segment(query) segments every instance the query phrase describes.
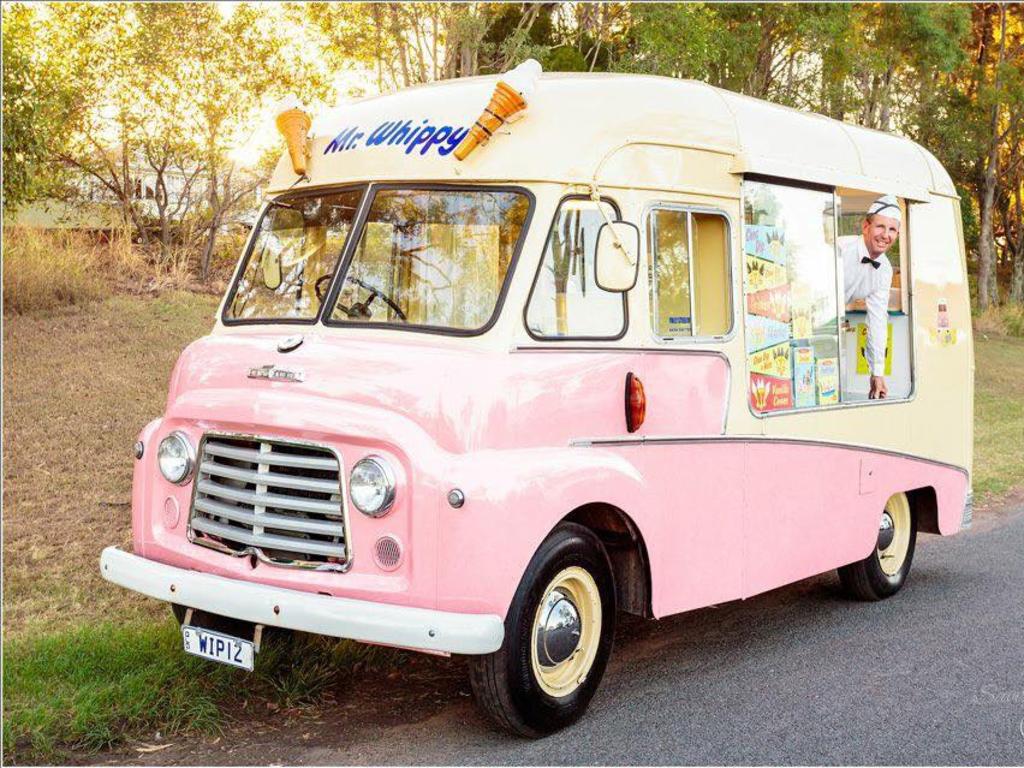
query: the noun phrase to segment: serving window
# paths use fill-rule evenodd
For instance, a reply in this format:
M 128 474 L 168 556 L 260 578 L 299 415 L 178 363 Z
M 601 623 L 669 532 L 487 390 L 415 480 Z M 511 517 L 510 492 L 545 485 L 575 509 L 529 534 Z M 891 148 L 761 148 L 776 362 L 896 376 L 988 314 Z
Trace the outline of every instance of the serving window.
M 745 337 L 748 360 L 748 400 L 753 411 L 760 413 L 833 405 L 840 402 L 840 307 L 838 299 L 834 197 L 831 192 L 747 180 L 743 186 L 744 212 L 744 253 Z
M 732 329 L 732 310 L 729 265 L 729 230 L 727 218 L 720 214 L 666 206 L 653 209 L 648 218 L 649 264 L 651 295 L 651 320 L 655 335 L 665 340 L 700 337 L 722 337 Z
M 888 400 L 908 398 L 912 389 L 912 365 L 908 265 L 908 208 L 905 200 L 898 200 L 900 206 L 901 230 L 899 236 L 882 257 L 888 261 L 892 269 L 892 279 L 888 294 L 885 342 L 884 376 L 889 391 Z M 870 371 L 867 357 L 868 319 L 865 299 L 855 299 L 845 305 L 843 329 L 844 366 L 842 380 L 842 398 L 844 402 L 867 401 L 870 387 Z M 836 192 L 838 231 L 837 246 L 841 257 L 844 247 L 852 247 L 863 235 L 863 226 L 869 207 L 883 192 L 838 188 Z
M 870 372 L 866 354 L 868 320 L 864 300 L 844 302 L 846 281 L 842 253 L 863 237 L 862 228 L 867 209 L 883 193 L 852 190 L 815 189 L 746 179 L 743 185 L 744 227 L 744 313 L 750 407 L 756 414 L 832 406 L 869 399 Z M 912 387 L 908 288 L 904 278 L 907 273 L 906 227 L 886 254 L 894 271 L 889 295 L 884 367 L 889 401 L 908 398 Z M 902 217 L 906 222 L 906 204 L 900 201 Z
M 880 193 L 841 188 L 836 191 L 838 200 L 837 223 L 839 242 L 846 238 L 862 236 L 862 225 L 867 211 L 872 203 L 879 197 Z M 908 313 L 908 286 L 904 280 L 906 256 L 906 237 L 901 235 L 885 254 L 892 267 L 893 277 L 890 289 L 888 308 L 890 312 L 899 312 Z M 847 305 L 847 311 L 858 311 L 862 312 L 866 309 L 864 300 L 858 299 Z M 907 221 L 907 212 L 905 203 L 899 200 L 903 222 Z

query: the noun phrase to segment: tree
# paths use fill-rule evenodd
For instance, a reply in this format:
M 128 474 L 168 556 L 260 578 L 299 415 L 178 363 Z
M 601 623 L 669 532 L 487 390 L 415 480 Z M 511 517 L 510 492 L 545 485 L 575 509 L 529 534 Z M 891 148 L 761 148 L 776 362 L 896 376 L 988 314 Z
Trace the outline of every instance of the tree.
M 59 147 L 74 127 L 74 109 L 76 92 L 72 84 L 63 78 L 57 62 L 40 55 L 42 48 L 42 31 L 35 7 L 14 4 L 4 8 L 2 31 L 3 97 L 3 207 L 5 212 L 12 212 L 25 203 L 56 193 L 60 189 L 63 180 L 50 163 L 55 148 Z
M 70 3 L 50 7 L 44 35 L 46 59 L 56 63 L 73 91 L 78 120 L 69 138 L 50 150 L 61 165 L 102 185 L 117 202 L 142 243 L 150 243 L 155 228 L 163 257 L 168 258 L 174 229 L 186 214 L 201 215 L 205 240 L 200 258 L 201 273 L 205 280 L 218 235 L 232 210 L 268 175 L 242 174 L 231 152 L 250 138 L 261 111 L 290 91 L 306 99 L 324 98 L 329 88 L 322 73 L 287 50 L 287 37 L 278 34 L 279 12 L 243 4 L 228 15 L 212 4 L 104 4 Z M 152 205 L 138 194 L 141 172 L 153 179 Z M 171 175 L 182 180 L 172 200 L 168 180 Z

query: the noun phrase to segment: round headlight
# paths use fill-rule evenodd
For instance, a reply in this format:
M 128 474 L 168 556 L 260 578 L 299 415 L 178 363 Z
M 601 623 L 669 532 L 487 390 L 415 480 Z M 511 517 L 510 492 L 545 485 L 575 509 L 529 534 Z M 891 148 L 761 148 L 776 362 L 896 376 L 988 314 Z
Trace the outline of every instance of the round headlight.
M 386 514 L 392 506 L 395 496 L 395 485 L 394 474 L 384 459 L 374 456 L 369 456 L 356 463 L 350 475 L 349 491 L 353 503 L 362 512 L 372 517 L 380 517 Z
M 161 472 L 168 481 L 177 484 L 184 484 L 191 476 L 195 463 L 195 453 L 187 437 L 182 432 L 173 432 L 161 441 L 158 448 L 158 464 Z

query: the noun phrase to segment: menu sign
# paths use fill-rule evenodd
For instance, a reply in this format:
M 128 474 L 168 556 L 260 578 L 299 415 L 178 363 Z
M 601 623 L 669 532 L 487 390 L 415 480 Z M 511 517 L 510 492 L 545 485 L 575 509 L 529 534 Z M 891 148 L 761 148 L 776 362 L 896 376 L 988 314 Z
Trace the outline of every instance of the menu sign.
M 790 343 L 787 341 L 780 344 L 761 350 L 749 355 L 749 367 L 750 371 L 781 378 L 789 378 L 791 369 L 790 364 Z
M 793 407 L 792 385 L 790 380 L 767 376 L 752 372 L 750 376 L 750 401 L 753 408 L 760 412 L 786 410 Z
M 748 293 L 779 287 L 786 284 L 788 280 L 786 268 L 770 261 L 745 254 L 745 288 Z
M 790 300 L 790 289 L 788 284 L 778 287 L 747 294 L 747 311 L 751 314 L 771 318 L 787 324 L 791 319 Z
M 798 347 L 793 350 L 793 365 L 794 399 L 796 408 L 814 407 L 817 403 L 815 357 L 813 347 Z

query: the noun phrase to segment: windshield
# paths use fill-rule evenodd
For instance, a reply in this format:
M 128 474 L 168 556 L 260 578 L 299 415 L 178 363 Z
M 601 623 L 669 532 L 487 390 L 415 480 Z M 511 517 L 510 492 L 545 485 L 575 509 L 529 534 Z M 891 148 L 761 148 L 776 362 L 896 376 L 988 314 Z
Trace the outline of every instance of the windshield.
M 318 315 L 320 306 L 351 230 L 364 189 L 353 189 L 326 195 L 292 197 L 272 202 L 262 218 L 248 258 L 225 310 L 225 319 L 232 320 L 314 320 Z
M 382 189 L 375 194 L 330 315 L 330 321 L 430 327 L 454 331 L 473 332 L 486 327 L 493 317 L 530 211 L 530 199 L 525 192 L 504 189 Z

